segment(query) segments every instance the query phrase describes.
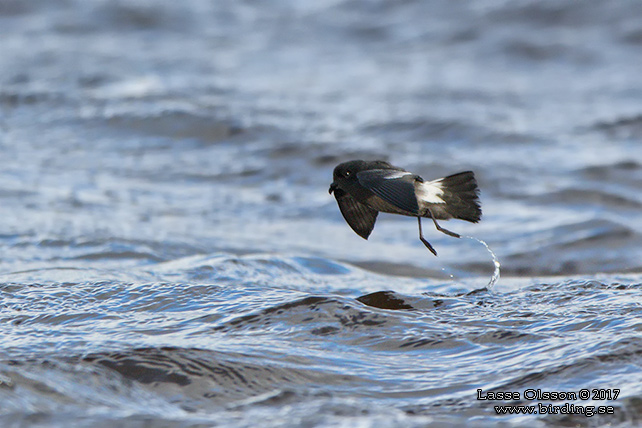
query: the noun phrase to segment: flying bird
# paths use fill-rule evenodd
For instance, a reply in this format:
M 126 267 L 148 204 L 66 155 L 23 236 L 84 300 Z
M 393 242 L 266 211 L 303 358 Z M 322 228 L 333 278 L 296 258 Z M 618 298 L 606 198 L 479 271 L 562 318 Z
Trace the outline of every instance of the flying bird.
M 373 230 L 378 213 L 383 212 L 418 217 L 419 239 L 436 257 L 437 252 L 423 236 L 421 217 L 431 218 L 438 231 L 460 239 L 461 236 L 440 226 L 437 220 L 459 219 L 475 223 L 479 221 L 482 215 L 479 199 L 479 191 L 473 171 L 467 171 L 430 181 L 426 181 L 420 176 L 384 161 L 372 161 L 354 160 L 336 165 L 333 174 L 333 180 L 328 192 L 334 195 L 344 218 L 351 228 L 362 238 L 367 239 Z

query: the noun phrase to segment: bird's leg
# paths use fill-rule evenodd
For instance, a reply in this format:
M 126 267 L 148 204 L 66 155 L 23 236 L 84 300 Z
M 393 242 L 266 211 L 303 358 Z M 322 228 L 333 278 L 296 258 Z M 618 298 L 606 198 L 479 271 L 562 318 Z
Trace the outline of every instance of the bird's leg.
M 423 236 L 422 229 L 421 218 L 422 217 L 418 216 L 419 236 L 419 238 L 424 245 L 436 256 L 437 256 L 437 252 L 436 251 L 432 246 Z
M 430 215 L 437 230 L 443 233 L 456 238 L 460 238 L 462 237 L 458 234 L 441 227 L 437 222 L 432 212 L 428 206 L 427 208 L 428 212 Z

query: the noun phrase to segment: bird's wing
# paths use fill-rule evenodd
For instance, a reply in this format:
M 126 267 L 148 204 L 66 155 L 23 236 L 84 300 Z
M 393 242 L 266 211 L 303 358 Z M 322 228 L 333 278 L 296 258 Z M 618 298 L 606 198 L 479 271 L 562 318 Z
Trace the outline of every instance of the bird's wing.
M 344 218 L 351 228 L 360 236 L 367 240 L 374 227 L 378 212 L 365 205 L 360 203 L 349 194 L 339 189 L 337 189 L 334 193 L 341 212 Z
M 360 184 L 370 190 L 384 200 L 400 209 L 407 211 L 412 214 L 418 214 L 419 208 L 415 191 L 415 182 L 419 176 L 406 171 L 387 169 L 376 169 L 374 170 L 368 170 L 357 173 L 357 178 Z

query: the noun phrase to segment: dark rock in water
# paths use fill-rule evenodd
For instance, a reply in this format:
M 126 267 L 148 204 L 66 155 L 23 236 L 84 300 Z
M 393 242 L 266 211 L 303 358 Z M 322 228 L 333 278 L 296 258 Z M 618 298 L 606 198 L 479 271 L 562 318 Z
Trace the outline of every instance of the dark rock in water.
M 369 306 L 385 309 L 402 310 L 412 309 L 414 308 L 393 292 L 389 291 L 381 291 L 379 292 L 371 293 L 357 298 L 357 300 Z

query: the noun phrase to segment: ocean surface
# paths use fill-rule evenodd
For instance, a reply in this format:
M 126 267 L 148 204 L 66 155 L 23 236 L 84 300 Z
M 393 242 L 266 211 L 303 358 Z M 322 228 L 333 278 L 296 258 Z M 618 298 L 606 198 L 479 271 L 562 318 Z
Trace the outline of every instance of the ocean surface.
M 0 427 L 266 427 L 637 426 L 642 423 L 642 2 L 626 1 L 528 0 L 432 1 L 336 0 L 300 1 L 1 0 L 0 8 Z M 368 242 L 347 226 L 328 190 L 335 164 L 352 159 L 383 159 L 431 179 L 470 169 L 477 173 L 484 215 L 480 224 L 450 221 L 441 225 L 472 239 L 448 237 L 424 221 L 424 234 L 440 254 L 436 258 L 420 243 L 413 218 L 382 214 Z M 485 241 L 502 265 L 498 282 L 491 253 L 478 240 Z M 491 399 L 494 392 L 510 393 L 509 399 Z

